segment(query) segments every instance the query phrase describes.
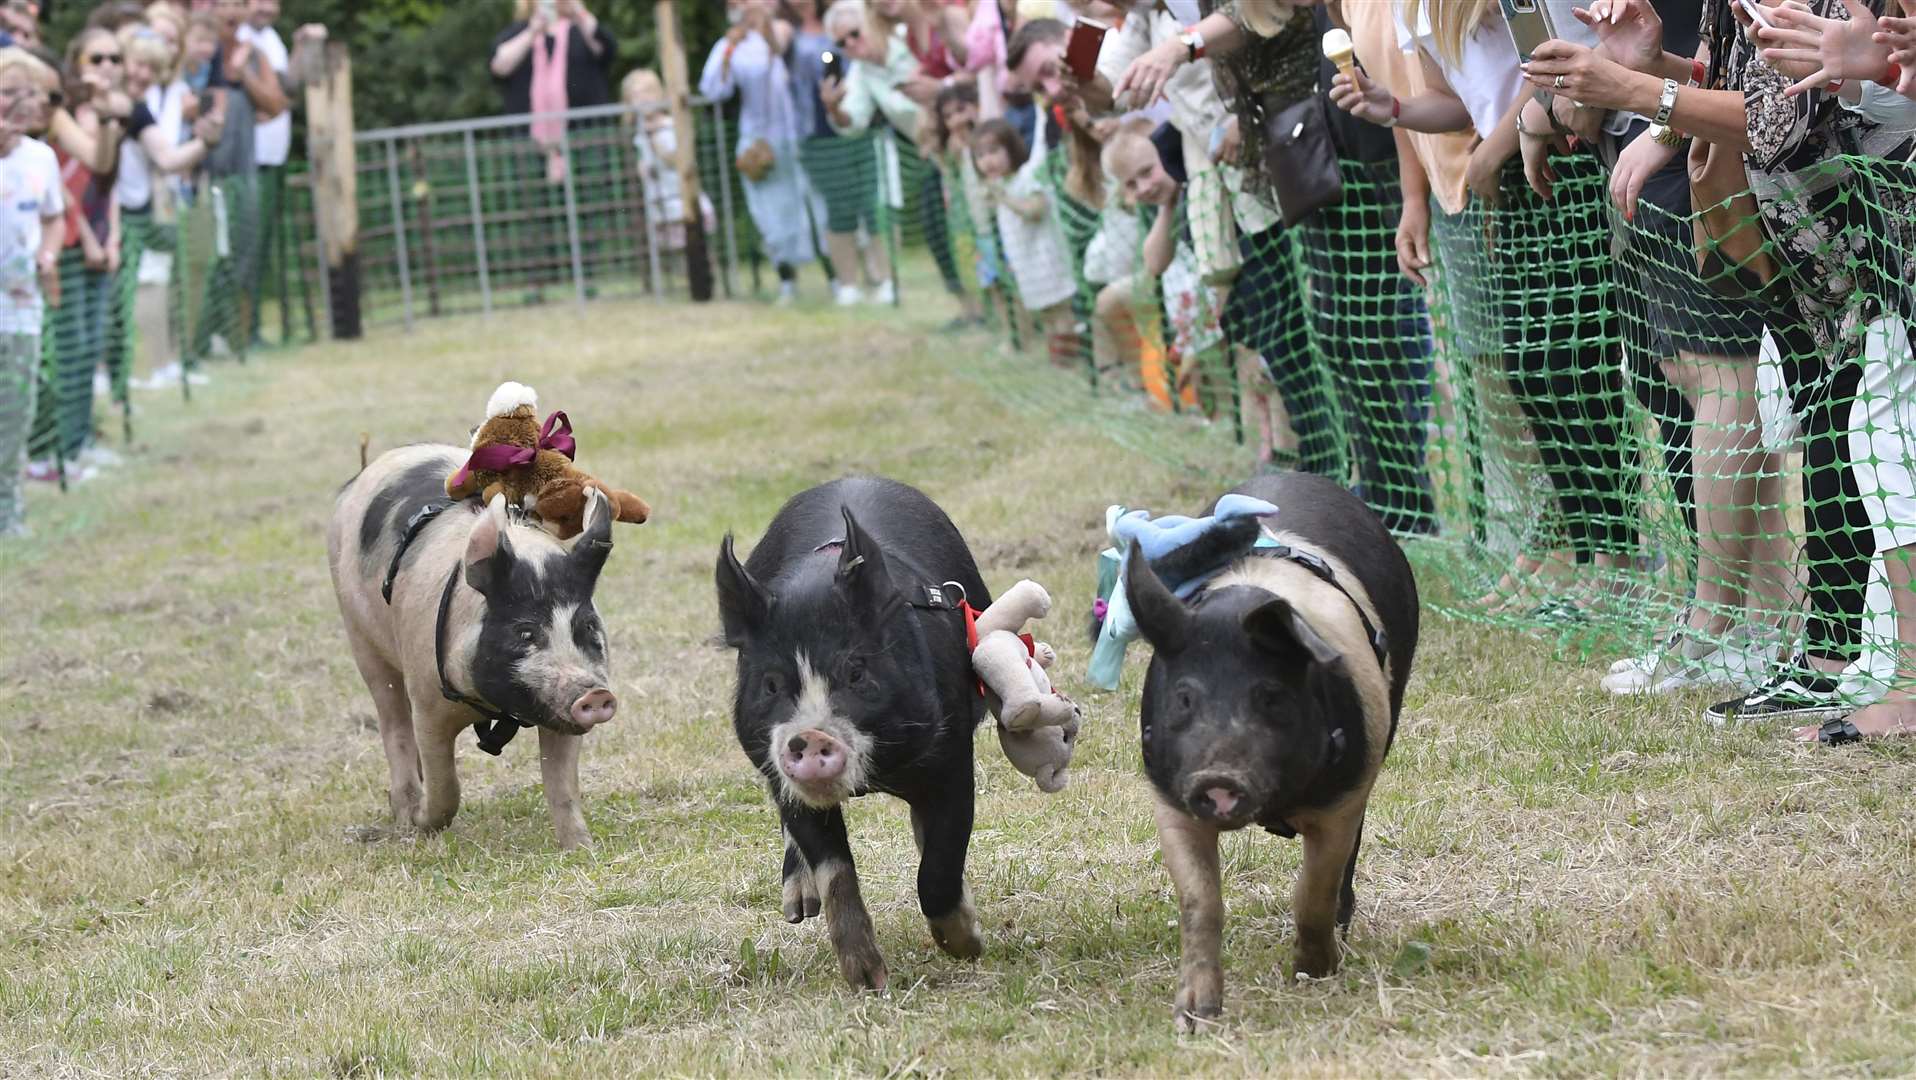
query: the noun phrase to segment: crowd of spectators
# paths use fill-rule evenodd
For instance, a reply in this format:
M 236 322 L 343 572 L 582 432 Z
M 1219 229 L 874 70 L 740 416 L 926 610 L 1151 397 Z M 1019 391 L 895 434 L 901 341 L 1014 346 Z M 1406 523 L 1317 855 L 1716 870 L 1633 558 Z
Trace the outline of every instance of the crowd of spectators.
M 994 298 L 1045 339 L 1051 359 L 1136 388 L 1160 407 L 1222 411 L 1229 381 L 1258 432 L 1259 458 L 1349 481 L 1402 534 L 1438 531 L 1425 435 L 1433 409 L 1449 409 L 1473 438 L 1464 450 L 1481 521 L 1448 523 L 1490 547 L 1501 507 L 1509 570 L 1480 602 L 1545 622 L 1575 622 L 1632 599 L 1633 571 L 1650 558 L 1635 446 L 1654 446 L 1695 557 L 1693 602 L 1651 651 L 1617 662 L 1604 685 L 1619 694 L 1724 689 L 1709 715 L 1798 722 L 1803 737 L 1841 740 L 1916 727 L 1911 660 L 1900 661 L 1886 697 L 1859 674 L 1865 585 L 1875 557 L 1889 573 L 1901 656 L 1916 644 L 1916 593 L 1902 548 L 1916 542 L 1916 471 L 1905 435 L 1916 421 L 1916 376 L 1907 338 L 1916 207 L 1908 170 L 1916 112 L 1916 23 L 1898 0 L 1546 0 L 1547 35 L 1509 25 L 1497 0 L 971 0 L 729 1 L 732 28 L 708 53 L 699 92 L 741 102 L 735 154 L 752 216 L 791 303 L 804 265 L 819 261 L 838 304 L 893 300 L 875 206 L 919 222 L 965 326 Z M 1774 277 L 1700 242 L 1694 229 L 1708 163 L 1754 193 L 1744 215 L 1772 241 Z M 885 163 L 849 185 L 831 143 L 877 128 L 932 165 L 916 191 L 901 191 Z M 1782 480 L 1799 468 L 1803 523 L 1792 533 Z M 1544 588 L 1549 565 L 1581 566 L 1565 588 Z
M 282 173 L 291 145 L 292 56 L 276 29 L 279 0 L 197 0 L 189 5 L 116 0 L 98 5 L 60 52 L 42 40 L 38 3 L 9 0 L 0 9 L 0 299 L 0 537 L 26 534 L 24 486 L 31 482 L 77 482 L 120 460 L 96 439 L 96 397 L 102 387 L 128 412 L 136 291 L 143 263 L 196 248 L 191 260 L 172 259 L 173 314 L 181 352 L 170 376 L 188 379 L 219 342 L 240 355 L 257 339 L 266 256 L 277 225 Z M 210 244 L 182 244 L 181 224 L 197 205 L 213 236 Z M 305 26 L 296 37 L 306 44 L 324 40 L 323 28 Z

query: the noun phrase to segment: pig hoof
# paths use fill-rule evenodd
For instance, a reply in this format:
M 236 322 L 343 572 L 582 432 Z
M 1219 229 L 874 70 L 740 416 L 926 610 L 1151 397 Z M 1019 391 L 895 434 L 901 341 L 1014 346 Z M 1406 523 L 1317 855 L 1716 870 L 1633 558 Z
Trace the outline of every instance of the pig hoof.
M 856 990 L 885 991 L 888 979 L 888 973 L 882 958 L 873 945 L 862 949 L 850 950 L 840 957 L 841 972 L 849 985 Z
M 788 923 L 796 924 L 818 915 L 821 907 L 819 898 L 809 873 L 799 873 L 786 877 L 783 884 L 781 908 L 783 916 Z
M 946 916 L 927 921 L 935 943 L 950 956 L 964 960 L 973 960 L 979 957 L 983 950 L 976 917 L 970 909 L 966 907 Z
M 1312 978 L 1327 978 L 1339 969 L 1341 959 L 1335 939 L 1327 933 L 1322 942 L 1311 942 L 1299 941 L 1294 952 L 1294 966 L 1296 975 Z
M 1217 1003 L 1190 1005 L 1185 1003 L 1184 996 L 1181 992 L 1179 996 L 1179 1003 L 1174 1010 L 1174 1026 L 1177 1033 L 1183 1035 L 1194 1034 L 1204 1026 L 1214 1024 L 1222 1014 L 1222 1005 Z

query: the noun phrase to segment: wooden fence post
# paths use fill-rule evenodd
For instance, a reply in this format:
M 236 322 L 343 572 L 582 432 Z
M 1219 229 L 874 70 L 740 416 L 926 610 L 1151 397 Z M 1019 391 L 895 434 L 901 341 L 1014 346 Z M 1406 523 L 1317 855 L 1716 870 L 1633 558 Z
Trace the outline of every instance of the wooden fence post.
M 658 45 L 662 77 L 671 105 L 677 141 L 675 164 L 681 180 L 682 204 L 685 216 L 687 274 L 692 299 L 701 302 L 710 301 L 713 295 L 713 280 L 704 229 L 696 151 L 697 140 L 690 100 L 691 94 L 686 55 L 681 42 L 675 0 L 657 0 L 655 7 Z
M 356 339 L 362 336 L 361 291 L 357 245 L 359 230 L 350 55 L 344 42 L 328 42 L 322 53 L 311 49 L 309 62 L 319 70 L 304 73 L 314 212 L 326 270 L 328 306 L 332 335 L 336 339 Z

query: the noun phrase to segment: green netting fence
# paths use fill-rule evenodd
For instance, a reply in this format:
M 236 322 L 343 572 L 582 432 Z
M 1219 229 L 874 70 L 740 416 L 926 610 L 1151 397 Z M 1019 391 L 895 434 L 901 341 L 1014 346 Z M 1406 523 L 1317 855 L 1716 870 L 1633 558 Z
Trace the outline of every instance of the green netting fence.
M 1226 484 L 1264 467 L 1298 468 L 1347 481 L 1408 541 L 1433 603 L 1454 614 L 1544 633 L 1572 654 L 1646 655 L 1611 672 L 1612 689 L 1707 688 L 1741 693 L 1783 669 L 1826 678 L 1843 708 L 1879 696 L 1897 678 L 1899 642 L 1916 639 L 1916 605 L 1904 548 L 1916 539 L 1916 371 L 1908 346 L 1916 192 L 1908 160 L 1854 157 L 1834 162 L 1810 186 L 1821 223 L 1764 223 L 1785 274 L 1773 287 L 1742 293 L 1698 276 L 1690 215 L 1643 202 L 1628 220 L 1610 205 L 1606 171 L 1593 156 L 1560 159 L 1552 199 L 1536 197 L 1513 162 L 1498 206 L 1431 213 L 1435 263 L 1426 289 L 1400 275 L 1393 243 L 1402 199 L 1393 167 L 1343 162 L 1343 199 L 1286 230 L 1230 175 L 1192 175 L 1171 206 L 1127 206 L 1113 184 L 1100 191 L 1072 181 L 1075 147 L 1057 147 L 1031 166 L 1056 249 L 1036 282 L 1016 264 L 1032 241 L 1000 206 L 982 205 L 972 164 L 960 156 L 901 153 L 910 170 L 935 170 L 946 198 L 898 205 L 900 223 L 922 237 L 951 288 L 992 313 L 1000 349 L 956 351 L 959 366 L 1009 400 Z M 884 199 L 869 173 L 836 169 L 813 176 L 838 198 Z M 1161 214 L 1175 247 L 1168 265 L 1151 265 L 1145 249 Z

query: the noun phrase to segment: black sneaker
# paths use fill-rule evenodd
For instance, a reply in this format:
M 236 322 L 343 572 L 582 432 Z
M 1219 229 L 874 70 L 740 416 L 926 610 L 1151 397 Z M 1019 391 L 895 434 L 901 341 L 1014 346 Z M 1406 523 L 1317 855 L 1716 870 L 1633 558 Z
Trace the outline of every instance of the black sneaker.
M 1849 715 L 1857 707 L 1843 698 L 1840 675 L 1825 674 L 1810 667 L 1804 654 L 1798 654 L 1774 668 L 1765 682 L 1744 696 L 1710 706 L 1705 715 L 1712 722 L 1781 720 L 1816 723 Z

